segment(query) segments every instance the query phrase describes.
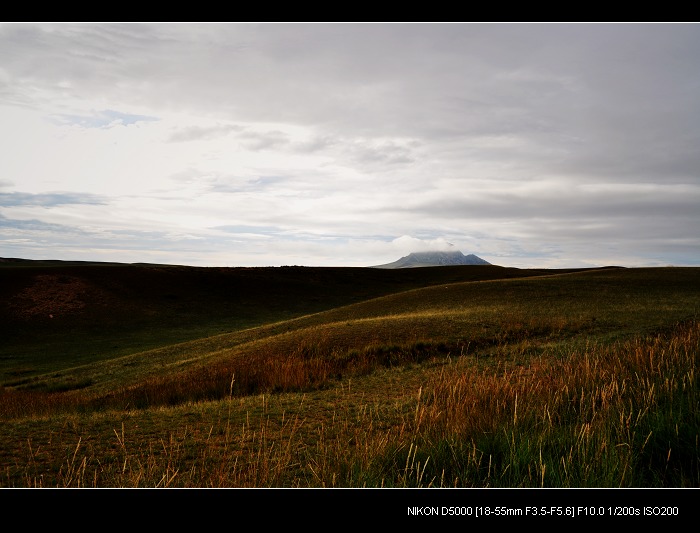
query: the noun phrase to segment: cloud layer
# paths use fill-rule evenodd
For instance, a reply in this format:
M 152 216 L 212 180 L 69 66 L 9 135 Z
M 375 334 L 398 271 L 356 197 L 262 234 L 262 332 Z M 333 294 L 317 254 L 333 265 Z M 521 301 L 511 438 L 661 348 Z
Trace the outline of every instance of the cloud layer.
M 700 99 L 700 26 L 693 24 L 254 24 L 242 23 L 44 24 L 0 23 L 0 141 L 5 155 L 0 160 L 0 256 L 15 257 L 241 266 L 297 264 L 359 266 L 388 263 L 409 252 L 451 246 L 496 264 L 521 267 L 700 265 Z

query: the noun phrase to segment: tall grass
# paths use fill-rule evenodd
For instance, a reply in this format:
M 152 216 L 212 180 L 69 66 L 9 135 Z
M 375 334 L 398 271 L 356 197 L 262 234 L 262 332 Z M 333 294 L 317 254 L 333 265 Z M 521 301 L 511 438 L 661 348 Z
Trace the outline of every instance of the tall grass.
M 80 394 L 35 396 L 32 392 L 5 391 L 0 394 L 7 432 L 29 436 L 9 447 L 9 438 L 2 441 L 0 483 L 4 486 L 237 487 L 700 487 L 700 404 L 698 396 L 698 359 L 700 352 L 700 324 L 694 319 L 665 332 L 609 344 L 590 343 L 579 348 L 554 345 L 534 351 L 523 332 L 511 343 L 503 342 L 466 354 L 452 346 L 417 342 L 406 346 L 372 346 L 329 353 L 324 338 L 291 351 L 276 364 L 247 360 L 251 368 L 227 367 L 188 375 L 204 384 L 210 377 L 217 385 L 200 395 L 190 393 L 198 384 L 185 380 L 179 390 L 173 382 L 156 382 L 116 395 L 98 406 L 86 395 L 81 408 Z M 65 403 L 47 419 L 48 405 L 58 398 Z
M 18 366 L 0 391 L 0 486 L 14 487 L 700 487 L 698 373 L 700 327 L 696 313 L 700 287 L 700 269 L 638 270 L 593 272 L 537 279 L 447 284 L 385 296 L 302 317 L 104 360 L 98 353 L 94 362 L 34 374 Z
M 431 474 L 430 480 L 450 479 L 465 486 L 510 487 L 695 487 L 700 486 L 700 414 L 697 373 L 700 331 L 696 321 L 669 334 L 607 347 L 590 346 L 581 352 L 559 357 L 548 354 L 535 358 L 526 366 L 503 365 L 476 373 L 451 364 L 433 381 L 416 417 L 421 454 L 434 459 L 424 475 Z

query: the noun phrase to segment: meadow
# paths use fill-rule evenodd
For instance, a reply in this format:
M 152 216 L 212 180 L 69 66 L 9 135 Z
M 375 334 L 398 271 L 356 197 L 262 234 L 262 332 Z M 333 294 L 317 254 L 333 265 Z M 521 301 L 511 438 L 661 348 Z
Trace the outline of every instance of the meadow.
M 464 488 L 700 488 L 700 412 L 698 366 L 700 351 L 700 268 L 515 269 L 491 266 L 436 267 L 394 270 L 300 267 L 210 269 L 178 266 L 19 262 L 0 265 L 0 290 L 3 345 L 0 349 L 0 486 L 5 487 Z

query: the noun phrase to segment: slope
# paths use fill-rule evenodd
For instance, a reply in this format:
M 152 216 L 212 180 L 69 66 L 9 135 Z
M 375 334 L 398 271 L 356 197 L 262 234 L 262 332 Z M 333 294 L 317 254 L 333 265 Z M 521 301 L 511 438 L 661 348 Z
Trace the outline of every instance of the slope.
M 437 355 L 461 355 L 474 352 L 487 356 L 503 344 L 521 343 L 524 350 L 553 349 L 560 344 L 608 342 L 655 331 L 691 317 L 700 299 L 700 269 L 607 269 L 530 278 L 452 283 L 405 291 L 288 320 L 156 349 L 5 384 L 9 386 L 65 390 L 78 384 L 86 392 L 102 395 L 124 387 L 148 388 L 151 399 L 156 396 L 155 390 L 165 390 L 179 384 L 178 396 L 191 400 L 225 395 L 234 374 L 241 383 L 245 374 L 253 374 L 270 364 L 278 366 L 292 358 L 345 361 L 352 366 L 355 357 L 394 357 L 423 358 Z M 273 390 L 283 384 L 267 383 Z
M 179 343 L 282 321 L 409 289 L 453 282 L 543 275 L 555 271 L 518 269 L 493 266 L 464 266 L 387 271 L 367 268 L 321 267 L 211 268 L 164 265 L 16 261 L 0 263 L 0 335 L 3 339 L 0 349 L 0 383 Z

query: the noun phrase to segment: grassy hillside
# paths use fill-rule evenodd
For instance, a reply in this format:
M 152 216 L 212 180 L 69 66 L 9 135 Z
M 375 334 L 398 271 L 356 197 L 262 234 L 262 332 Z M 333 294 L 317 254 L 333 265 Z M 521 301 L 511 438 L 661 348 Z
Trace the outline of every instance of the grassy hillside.
M 28 376 L 212 335 L 276 322 L 412 288 L 461 281 L 541 275 L 544 271 L 511 269 L 499 267 L 458 267 L 426 268 L 419 271 L 392 273 L 370 268 L 319 268 L 294 266 L 275 268 L 207 268 L 167 265 L 64 262 L 58 261 L 6 261 L 0 262 L 0 336 L 4 339 L 0 349 L 0 384 L 19 372 Z
M 0 439 L 0 486 L 25 486 L 450 487 L 700 487 L 698 380 L 700 269 L 684 268 L 541 271 L 472 266 L 398 270 L 289 267 L 277 269 L 208 269 L 155 265 L 38 265 L 0 269 L 9 342 L 3 348 L 0 416 L 6 429 Z

